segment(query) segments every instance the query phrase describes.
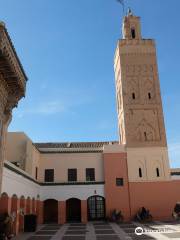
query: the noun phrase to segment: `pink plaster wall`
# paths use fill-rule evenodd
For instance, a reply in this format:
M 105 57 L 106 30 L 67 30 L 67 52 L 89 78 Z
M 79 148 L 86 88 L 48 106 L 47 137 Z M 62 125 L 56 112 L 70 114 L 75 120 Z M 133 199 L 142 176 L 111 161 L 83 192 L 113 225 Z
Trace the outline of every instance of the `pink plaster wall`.
M 144 183 L 137 182 L 129 183 L 130 191 L 131 212 L 132 218 L 136 213 L 138 209 L 138 208 L 144 206 L 144 207 L 149 209 L 154 219 L 161 220 L 170 219 L 172 214 L 173 209 L 176 203 L 176 202 L 180 202 L 180 180 L 173 180 L 173 181 L 151 182 L 142 182 Z
M 129 220 L 130 216 L 129 199 L 128 185 L 127 166 L 127 154 L 123 152 L 121 153 L 105 153 L 103 157 L 104 161 L 104 165 L 105 185 L 105 191 L 106 211 L 106 215 L 109 216 L 114 209 L 121 210 L 125 220 Z M 116 178 L 123 178 L 124 180 L 124 186 L 116 186 Z

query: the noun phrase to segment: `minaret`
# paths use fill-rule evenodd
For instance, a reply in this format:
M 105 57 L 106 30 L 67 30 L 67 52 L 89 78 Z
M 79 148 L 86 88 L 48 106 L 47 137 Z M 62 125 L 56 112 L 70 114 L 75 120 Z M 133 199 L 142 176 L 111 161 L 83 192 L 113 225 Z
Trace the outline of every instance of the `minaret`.
M 161 98 L 156 55 L 156 49 L 154 40 L 150 39 L 143 39 L 141 35 L 141 29 L 140 18 L 132 14 L 131 10 L 129 10 L 127 16 L 125 16 L 123 20 L 122 31 L 123 39 L 119 40 L 115 54 L 114 65 L 116 84 L 117 107 L 119 132 L 120 138 L 120 143 L 125 144 L 127 148 L 128 158 L 129 176 L 130 180 L 148 180 L 169 179 L 169 162 L 168 158 L 166 136 Z

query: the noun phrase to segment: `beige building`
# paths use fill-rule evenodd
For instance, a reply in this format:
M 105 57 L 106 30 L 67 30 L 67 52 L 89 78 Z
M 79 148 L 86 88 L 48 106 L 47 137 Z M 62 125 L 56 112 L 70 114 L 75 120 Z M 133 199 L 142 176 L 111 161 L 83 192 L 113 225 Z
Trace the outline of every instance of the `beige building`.
M 68 182 L 68 169 L 77 169 L 77 182 L 86 182 L 86 169 L 94 169 L 95 173 L 95 177 L 94 181 L 100 182 L 104 182 L 103 159 L 102 153 L 105 145 L 109 145 L 110 146 L 114 145 L 118 145 L 118 142 L 97 142 L 57 143 L 33 143 L 24 132 L 9 132 L 7 136 L 6 159 L 7 160 L 20 168 L 29 174 L 40 182 L 45 182 L 45 173 L 46 169 L 54 169 L 54 182 Z
M 21 132 L 15 133 L 16 132 L 12 133 L 8 133 L 7 136 L 5 156 L 7 161 L 11 162 L 20 168 L 28 173 L 35 178 L 36 178 L 36 172 L 39 167 L 40 161 L 40 154 L 37 148 L 36 147 L 25 133 Z

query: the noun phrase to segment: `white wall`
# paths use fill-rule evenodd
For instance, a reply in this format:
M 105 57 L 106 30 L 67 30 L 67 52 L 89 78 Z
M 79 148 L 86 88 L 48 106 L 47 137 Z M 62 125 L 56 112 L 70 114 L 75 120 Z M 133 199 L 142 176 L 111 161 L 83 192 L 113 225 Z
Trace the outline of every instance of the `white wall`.
M 13 194 L 16 194 L 19 198 L 23 195 L 26 199 L 27 197 L 36 198 L 40 191 L 40 186 L 37 184 L 10 170 L 4 167 L 3 172 L 2 191 L 2 192 L 6 192 L 10 198 Z
M 100 185 L 73 185 L 55 186 L 41 186 L 40 192 L 41 200 L 45 200 L 50 198 L 54 199 L 63 201 L 73 197 L 73 198 L 77 198 L 81 200 L 87 200 L 88 197 L 95 195 L 99 195 L 104 197 L 104 185 L 102 184 Z

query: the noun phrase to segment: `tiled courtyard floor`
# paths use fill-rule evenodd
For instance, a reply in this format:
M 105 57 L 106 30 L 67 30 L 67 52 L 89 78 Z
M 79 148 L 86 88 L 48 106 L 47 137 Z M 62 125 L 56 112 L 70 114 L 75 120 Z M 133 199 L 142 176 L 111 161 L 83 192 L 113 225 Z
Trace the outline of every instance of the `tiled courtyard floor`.
M 59 225 L 45 225 L 39 226 L 37 231 L 34 233 L 29 233 L 20 235 L 13 240 L 154 240 L 165 240 L 169 239 L 171 240 L 175 239 L 176 240 L 180 239 L 180 223 L 170 222 L 155 222 L 147 224 L 140 224 L 135 222 L 120 224 L 111 223 L 103 222 L 90 222 L 86 224 L 77 223 L 67 224 L 61 226 Z M 138 227 L 143 228 L 144 232 L 142 235 L 135 234 L 135 229 Z

